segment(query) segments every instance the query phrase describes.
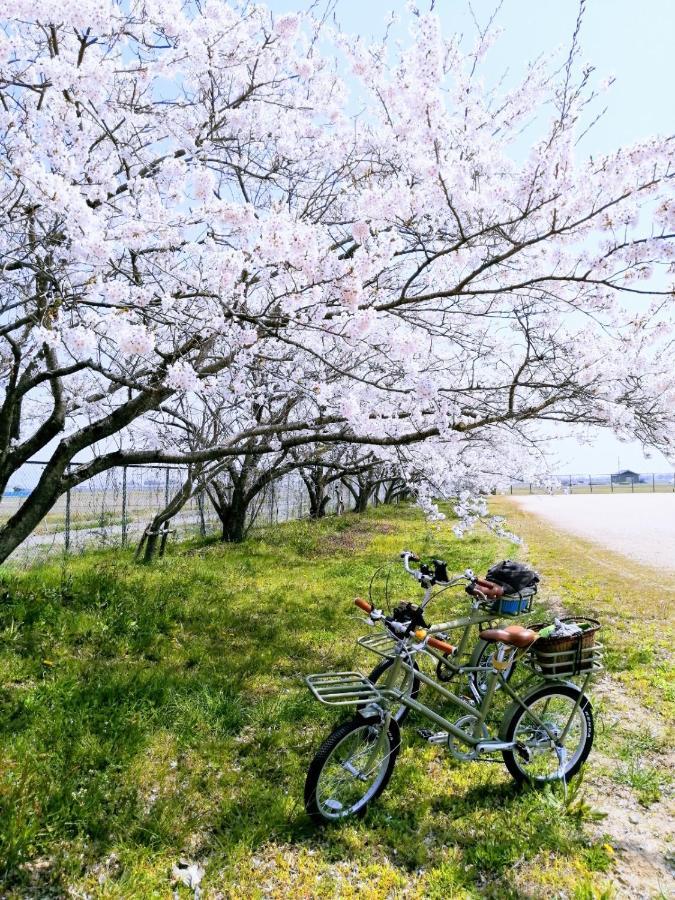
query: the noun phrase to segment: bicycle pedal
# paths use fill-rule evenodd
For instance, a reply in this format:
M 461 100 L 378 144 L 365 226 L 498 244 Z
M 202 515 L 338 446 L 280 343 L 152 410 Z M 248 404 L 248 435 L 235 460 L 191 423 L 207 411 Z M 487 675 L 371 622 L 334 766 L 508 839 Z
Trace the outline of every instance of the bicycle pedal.
M 516 751 L 521 758 L 527 762 L 531 762 L 532 758 L 532 753 L 530 749 L 522 743 L 518 742 L 515 747 Z
M 421 728 L 417 730 L 418 735 L 430 743 L 437 744 L 442 744 L 447 742 L 448 736 L 446 732 L 435 732 L 430 729 L 425 728 Z

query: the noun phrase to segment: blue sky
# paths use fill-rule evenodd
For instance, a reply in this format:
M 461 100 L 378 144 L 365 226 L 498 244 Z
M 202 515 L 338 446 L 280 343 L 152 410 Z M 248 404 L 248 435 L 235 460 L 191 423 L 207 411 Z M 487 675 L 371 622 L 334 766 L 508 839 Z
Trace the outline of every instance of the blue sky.
M 608 111 L 586 139 L 584 149 L 589 153 L 607 152 L 621 145 L 631 144 L 659 133 L 673 132 L 675 104 L 672 89 L 672 44 L 675 33 L 675 0 L 587 0 L 581 39 L 581 59 L 595 66 L 599 82 L 611 74 L 617 79 L 606 97 Z M 504 30 L 489 56 L 485 77 L 497 78 L 507 69 L 517 77 L 529 59 L 567 45 L 574 29 L 578 8 L 577 0 L 505 0 L 495 22 Z M 622 466 L 644 471 L 666 471 L 672 468 L 659 452 L 645 458 L 639 442 L 621 443 L 609 433 L 597 431 L 593 436 L 593 445 L 581 444 L 573 438 L 561 437 L 552 444 L 555 471 L 600 473 L 615 470 L 619 459 Z M 337 19 L 345 31 L 369 38 L 380 38 L 391 10 L 396 11 L 402 20 L 399 30 L 402 36 L 410 16 L 404 0 L 337 0 Z M 440 15 L 448 33 L 459 32 L 470 38 L 474 30 L 467 0 L 435 0 L 434 8 Z M 311 0 L 272 0 L 268 3 L 275 12 L 307 10 Z M 472 6 L 479 21 L 486 22 L 496 5 L 492 0 L 473 0 Z M 429 9 L 430 0 L 416 0 L 420 10 Z

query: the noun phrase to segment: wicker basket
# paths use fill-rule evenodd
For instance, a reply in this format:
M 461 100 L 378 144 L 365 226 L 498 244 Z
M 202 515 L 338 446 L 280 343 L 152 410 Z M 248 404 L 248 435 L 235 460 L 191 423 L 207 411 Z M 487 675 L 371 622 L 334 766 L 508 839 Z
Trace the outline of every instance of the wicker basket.
M 574 622 L 582 628 L 582 634 L 572 636 L 540 638 L 532 645 L 532 651 L 543 674 L 549 676 L 571 676 L 594 669 L 596 662 L 595 644 L 596 633 L 602 625 L 596 620 L 589 617 L 564 617 L 561 622 Z M 538 623 L 528 627 L 537 632 L 545 627 L 547 623 Z

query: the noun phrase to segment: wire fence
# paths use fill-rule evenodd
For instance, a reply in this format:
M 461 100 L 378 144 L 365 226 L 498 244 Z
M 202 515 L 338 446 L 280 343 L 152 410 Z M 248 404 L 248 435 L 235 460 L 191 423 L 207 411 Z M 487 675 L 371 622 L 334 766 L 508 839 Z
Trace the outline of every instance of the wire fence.
M 511 495 L 540 493 L 569 494 L 658 493 L 675 493 L 675 472 L 667 473 L 640 473 L 627 470 L 617 473 L 560 475 L 550 482 L 543 483 L 523 481 L 512 481 L 508 491 Z
M 12 555 L 11 562 L 26 565 L 57 554 L 71 554 L 94 548 L 124 547 L 136 544 L 155 515 L 162 510 L 183 484 L 186 469 L 176 466 L 125 466 L 110 469 L 62 495 L 40 524 Z M 298 473 L 290 473 L 267 487 L 252 503 L 248 512 L 248 526 L 278 523 L 302 518 L 309 515 L 309 501 L 306 488 Z M 221 523 L 207 493 L 202 491 L 190 499 L 170 523 L 174 540 L 200 535 L 204 537 L 220 533 Z M 8 521 L 38 484 L 46 463 L 31 461 L 19 470 L 0 499 L 0 523 Z M 335 482 L 330 488 L 327 515 L 350 509 L 351 496 L 344 485 Z
M 183 466 L 129 466 L 112 468 L 62 495 L 35 530 L 11 556 L 12 562 L 26 565 L 57 554 L 71 554 L 94 548 L 124 547 L 136 544 L 155 515 L 162 510 L 182 485 L 185 474 Z M 562 475 L 546 483 L 513 481 L 507 490 L 510 495 L 542 493 L 566 494 L 655 493 L 675 493 L 675 473 L 638 473 L 627 470 L 619 473 Z M 309 501 L 304 483 L 298 473 L 290 473 L 267 487 L 250 506 L 248 525 L 269 525 L 303 518 L 309 515 Z M 207 493 L 203 492 L 193 496 L 170 522 L 174 540 L 220 533 L 221 523 Z M 46 463 L 31 461 L 20 469 L 0 500 L 0 523 L 8 520 L 37 486 Z M 333 514 L 350 508 L 352 499 L 346 487 L 338 481 L 330 486 L 326 514 Z M 371 502 L 378 503 L 376 494 Z

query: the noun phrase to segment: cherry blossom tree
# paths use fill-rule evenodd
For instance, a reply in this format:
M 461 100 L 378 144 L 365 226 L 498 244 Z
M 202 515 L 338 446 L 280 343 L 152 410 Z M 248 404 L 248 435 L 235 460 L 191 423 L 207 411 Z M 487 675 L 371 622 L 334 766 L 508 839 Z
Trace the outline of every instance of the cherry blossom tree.
M 603 425 L 671 452 L 675 403 L 669 278 L 673 264 L 672 139 L 654 138 L 600 157 L 583 155 L 579 139 L 594 121 L 595 73 L 580 64 L 577 32 L 566 60 L 532 63 L 519 84 L 490 86 L 480 75 L 492 34 L 481 30 L 468 51 L 456 36 L 443 35 L 435 15 L 410 15 L 411 39 L 398 48 L 388 42 L 373 46 L 321 28 L 311 14 L 274 17 L 263 5 L 167 0 L 84 0 L 76 6 L 44 0 L 37 15 L 28 0 L 11 0 L 0 36 L 0 340 L 3 394 L 0 421 L 0 492 L 23 464 L 37 453 L 50 457 L 37 487 L 0 531 L 0 562 L 27 536 L 65 490 L 116 464 L 151 462 L 203 464 L 241 457 L 254 441 L 256 455 L 287 453 L 307 444 L 361 446 L 401 474 L 416 472 L 419 498 L 492 489 L 533 443 L 537 422 Z M 210 395 L 229 396 L 243 408 L 238 431 L 207 447 L 168 446 L 153 430 L 154 414 L 181 396 L 199 407 Z M 304 397 L 284 422 L 257 422 L 245 392 L 254 371 L 264 398 L 290 386 Z M 360 110 L 351 112 L 349 85 Z
M 332 448 L 320 447 L 314 448 L 310 447 L 304 448 L 305 460 L 300 467 L 300 474 L 308 493 L 309 501 L 309 518 L 314 519 L 323 518 L 331 498 L 330 489 L 332 485 L 342 482 L 348 477 L 359 477 L 362 473 L 372 470 L 375 465 L 372 452 L 362 448 L 355 449 L 348 443 Z

